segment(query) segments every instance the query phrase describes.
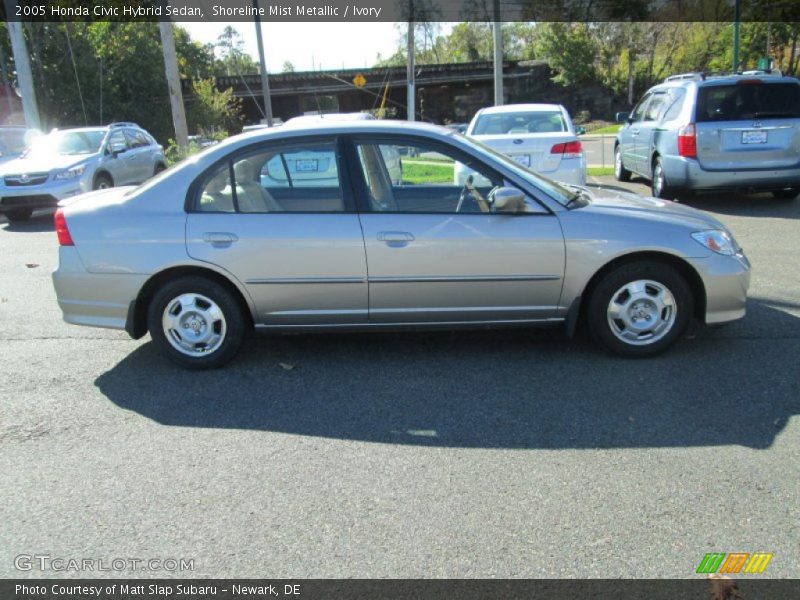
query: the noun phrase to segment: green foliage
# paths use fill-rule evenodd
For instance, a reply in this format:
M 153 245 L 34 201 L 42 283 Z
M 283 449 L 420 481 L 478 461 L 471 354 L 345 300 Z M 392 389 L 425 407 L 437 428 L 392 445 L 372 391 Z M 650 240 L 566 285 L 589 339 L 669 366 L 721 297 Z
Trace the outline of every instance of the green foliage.
M 259 63 L 253 60 L 253 58 L 243 50 L 244 44 L 241 34 L 231 26 L 227 26 L 219 37 L 215 46 L 218 51 L 220 56 L 215 65 L 215 74 L 218 76 L 230 76 L 253 75 L 260 73 Z
M 186 108 L 189 130 L 206 137 L 212 137 L 220 135 L 225 138 L 228 132 L 240 128 L 243 120 L 241 99 L 235 97 L 232 87 L 222 91 L 217 89 L 216 82 L 213 78 L 193 80 L 193 97 Z
M 596 72 L 594 64 L 597 48 L 595 41 L 590 35 L 588 25 L 584 23 L 578 24 L 572 24 L 560 22 L 543 23 L 536 27 L 534 46 L 537 55 L 546 59 L 555 72 L 554 81 L 566 85 L 575 85 L 596 79 Z

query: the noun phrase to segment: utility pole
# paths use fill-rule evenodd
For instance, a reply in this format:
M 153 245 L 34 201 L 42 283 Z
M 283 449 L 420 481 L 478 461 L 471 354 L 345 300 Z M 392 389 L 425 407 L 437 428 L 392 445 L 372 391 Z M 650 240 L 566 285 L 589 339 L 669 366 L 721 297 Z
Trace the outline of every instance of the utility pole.
M 188 132 L 182 94 L 171 20 L 163 21 L 159 22 L 165 66 L 165 71 L 168 87 L 177 145 L 182 149 L 188 148 Z
M 261 28 L 261 23 L 258 8 L 258 0 L 252 0 L 254 11 L 254 17 L 258 50 L 259 54 L 260 71 L 260 75 L 264 108 L 264 113 L 268 127 L 273 127 L 273 117 L 268 79 L 266 66 L 264 49 Z
M 414 29 L 413 0 L 409 0 L 409 6 L 410 10 L 408 26 L 407 43 L 407 121 L 415 121 L 415 52 Z
M 501 106 L 504 102 L 503 79 L 503 58 L 502 35 L 502 26 L 500 20 L 499 0 L 494 0 L 493 44 L 494 78 L 494 106 Z
M 738 71 L 739 65 L 739 53 L 740 31 L 740 0 L 735 0 L 734 28 L 733 51 L 733 70 L 734 72 Z
M 28 52 L 23 35 L 20 21 L 7 20 L 7 25 L 12 47 L 12 51 L 26 124 L 29 129 L 41 129 L 41 125 Z M 16 3 L 14 0 L 5 0 L 6 15 L 14 15 Z

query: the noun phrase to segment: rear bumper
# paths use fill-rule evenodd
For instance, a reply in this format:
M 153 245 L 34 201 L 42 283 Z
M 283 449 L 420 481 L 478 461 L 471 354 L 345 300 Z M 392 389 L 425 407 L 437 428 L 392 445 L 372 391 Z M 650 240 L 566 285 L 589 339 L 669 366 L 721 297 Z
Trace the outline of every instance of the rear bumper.
M 146 275 L 126 274 L 94 274 L 86 271 L 75 248 L 71 246 L 60 246 L 59 251 L 59 265 L 52 275 L 57 298 L 65 321 L 72 324 L 117 329 L 125 329 L 130 304 L 136 297 L 147 279 Z
M 747 293 L 750 283 L 750 263 L 744 254 L 732 257 L 714 254 L 710 257 L 698 259 L 687 259 L 700 276 L 703 282 L 706 294 L 705 323 L 710 324 L 719 324 L 739 319 L 745 316 Z
M 704 170 L 697 160 L 672 156 L 661 156 L 662 164 L 668 184 L 673 187 L 696 190 L 775 190 L 790 187 L 800 187 L 800 168 L 760 170 L 744 170 L 714 171 Z

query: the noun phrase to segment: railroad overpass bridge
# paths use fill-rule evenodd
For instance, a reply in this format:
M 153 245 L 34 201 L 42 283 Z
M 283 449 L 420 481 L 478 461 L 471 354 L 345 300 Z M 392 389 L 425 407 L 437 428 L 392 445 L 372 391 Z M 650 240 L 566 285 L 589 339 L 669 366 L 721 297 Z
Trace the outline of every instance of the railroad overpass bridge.
M 375 109 L 384 103 L 389 117 L 407 119 L 406 94 L 406 67 L 399 66 L 362 69 L 350 69 L 270 74 L 269 80 L 273 114 L 283 120 L 310 112 L 356 112 Z M 417 120 L 439 123 L 469 121 L 477 110 L 493 103 L 493 66 L 491 62 L 418 65 L 416 72 L 417 104 Z M 564 104 L 572 114 L 586 110 L 595 118 L 609 117 L 615 108 L 609 92 L 602 87 L 568 88 L 552 83 L 549 66 L 544 61 L 505 61 L 503 65 L 504 93 L 506 103 L 531 102 L 551 102 Z M 256 75 L 217 77 L 216 84 L 219 89 L 232 88 L 236 96 L 242 100 L 246 123 L 257 123 L 263 116 L 260 77 Z M 184 79 L 181 84 L 185 102 L 190 102 L 192 94 L 191 79 Z

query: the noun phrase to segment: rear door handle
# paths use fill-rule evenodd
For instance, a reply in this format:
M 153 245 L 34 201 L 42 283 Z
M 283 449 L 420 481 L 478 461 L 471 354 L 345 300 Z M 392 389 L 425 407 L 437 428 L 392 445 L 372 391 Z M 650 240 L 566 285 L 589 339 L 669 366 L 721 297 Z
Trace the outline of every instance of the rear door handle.
M 211 244 L 215 247 L 225 247 L 229 246 L 234 242 L 238 241 L 238 237 L 235 234 L 226 232 L 207 232 L 203 234 L 203 241 Z
M 390 246 L 404 246 L 409 242 L 414 240 L 415 238 L 412 233 L 399 231 L 382 231 L 377 234 L 377 240 L 387 243 Z

